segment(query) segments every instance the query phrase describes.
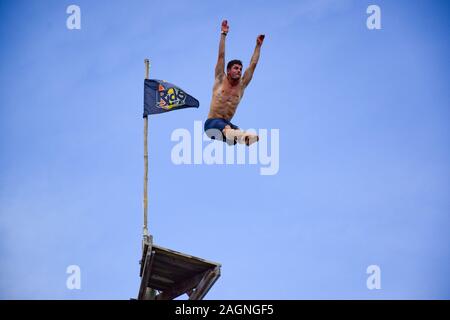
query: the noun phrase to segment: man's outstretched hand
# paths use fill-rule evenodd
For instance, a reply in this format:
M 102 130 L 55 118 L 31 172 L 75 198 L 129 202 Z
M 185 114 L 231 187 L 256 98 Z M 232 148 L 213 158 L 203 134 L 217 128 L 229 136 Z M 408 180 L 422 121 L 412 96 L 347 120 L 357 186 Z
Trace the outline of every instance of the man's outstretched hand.
M 259 35 L 257 38 L 257 45 L 260 46 L 261 46 L 264 40 L 265 36 L 266 35 Z
M 227 34 L 229 30 L 229 28 L 227 20 L 223 20 L 222 23 L 221 28 L 221 32 Z

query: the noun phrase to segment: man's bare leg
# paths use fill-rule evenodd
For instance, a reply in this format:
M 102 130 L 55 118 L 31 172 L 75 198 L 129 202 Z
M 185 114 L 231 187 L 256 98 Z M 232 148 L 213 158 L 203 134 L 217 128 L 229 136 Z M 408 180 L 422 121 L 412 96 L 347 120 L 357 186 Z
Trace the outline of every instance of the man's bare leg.
M 246 144 L 248 146 L 258 141 L 259 141 L 259 136 L 242 131 L 238 129 L 233 129 L 228 125 L 223 129 L 223 133 L 227 140 L 234 141 L 235 139 L 238 143 L 242 144 Z

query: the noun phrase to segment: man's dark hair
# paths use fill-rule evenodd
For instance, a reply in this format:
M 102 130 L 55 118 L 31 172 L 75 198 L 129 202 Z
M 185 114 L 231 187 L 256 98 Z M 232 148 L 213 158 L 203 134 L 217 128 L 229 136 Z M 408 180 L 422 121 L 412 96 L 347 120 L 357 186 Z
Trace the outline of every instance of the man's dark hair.
M 241 66 L 241 67 L 243 66 L 241 61 L 239 60 L 235 60 L 237 59 L 233 60 L 232 60 L 228 62 L 227 67 L 227 71 L 231 69 L 234 64 L 237 64 Z

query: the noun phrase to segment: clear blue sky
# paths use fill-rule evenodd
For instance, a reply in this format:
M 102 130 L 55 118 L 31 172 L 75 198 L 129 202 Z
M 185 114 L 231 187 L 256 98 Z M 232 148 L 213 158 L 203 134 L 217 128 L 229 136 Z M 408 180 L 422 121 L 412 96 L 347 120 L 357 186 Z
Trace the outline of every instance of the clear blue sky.
M 207 299 L 409 299 L 450 298 L 450 224 L 449 39 L 448 1 L 307 0 L 297 1 L 7 1 L 0 2 L 0 234 L 0 299 L 128 299 L 137 295 L 142 223 L 143 125 L 142 121 L 144 57 L 152 60 L 151 77 L 175 83 L 200 100 L 200 108 L 177 111 L 150 118 L 149 133 L 150 157 L 149 224 L 156 244 L 222 263 L 222 276 L 208 294 Z M 277 175 L 261 176 L 256 165 L 174 165 L 171 161 L 171 132 L 179 127 L 193 131 L 193 121 L 207 118 L 219 38 L 220 22 L 225 17 L 230 23 L 225 59 L 240 58 L 247 67 L 258 33 L 266 33 L 259 64 L 233 121 L 243 128 L 276 128 L 280 130 L 280 168 Z M 72 3 L 81 7 L 81 30 L 66 29 L 66 7 Z M 70 265 L 80 265 L 82 290 L 66 289 L 66 268 Z M 381 290 L 366 289 L 366 267 L 377 264 L 381 269 Z M 367 5 L 380 5 L 382 30 L 366 29 Z

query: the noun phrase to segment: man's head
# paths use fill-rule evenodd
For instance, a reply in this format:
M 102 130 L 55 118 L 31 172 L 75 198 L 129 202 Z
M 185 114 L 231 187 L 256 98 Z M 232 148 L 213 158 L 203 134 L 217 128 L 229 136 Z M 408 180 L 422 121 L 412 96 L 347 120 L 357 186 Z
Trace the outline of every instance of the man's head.
M 234 80 L 239 80 L 241 76 L 242 70 L 242 62 L 239 60 L 232 60 L 228 62 L 227 67 L 227 76 Z

